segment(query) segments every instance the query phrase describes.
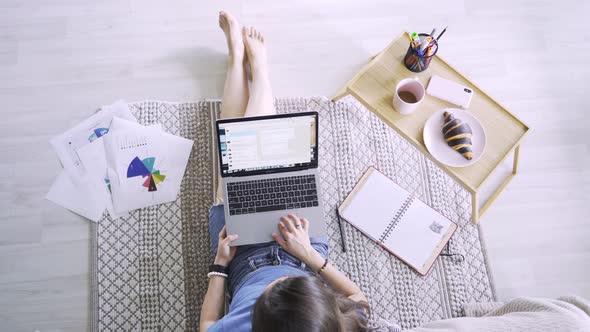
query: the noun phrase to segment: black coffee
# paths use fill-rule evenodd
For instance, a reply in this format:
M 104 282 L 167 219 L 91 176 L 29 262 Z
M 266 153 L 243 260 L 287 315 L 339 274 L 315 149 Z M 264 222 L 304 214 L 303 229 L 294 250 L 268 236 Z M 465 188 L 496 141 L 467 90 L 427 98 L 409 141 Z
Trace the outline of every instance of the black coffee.
M 416 103 L 417 101 L 417 100 L 416 96 L 412 93 L 408 91 L 398 91 L 398 95 L 400 98 L 402 100 L 407 103 Z

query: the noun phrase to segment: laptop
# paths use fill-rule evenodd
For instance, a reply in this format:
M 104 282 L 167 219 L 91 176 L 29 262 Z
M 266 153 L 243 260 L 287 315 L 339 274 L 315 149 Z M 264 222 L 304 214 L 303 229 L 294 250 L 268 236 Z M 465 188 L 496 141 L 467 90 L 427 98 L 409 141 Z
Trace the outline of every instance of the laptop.
M 326 235 L 326 226 L 323 214 L 318 168 L 318 112 L 303 112 L 299 113 L 242 118 L 222 119 L 216 121 L 220 170 L 224 199 L 224 212 L 228 234 L 238 234 L 239 238 L 231 246 L 269 242 L 274 240 L 271 235 L 273 231 L 279 233 L 278 226 L 281 217 L 291 213 L 310 221 L 309 233 L 311 237 Z

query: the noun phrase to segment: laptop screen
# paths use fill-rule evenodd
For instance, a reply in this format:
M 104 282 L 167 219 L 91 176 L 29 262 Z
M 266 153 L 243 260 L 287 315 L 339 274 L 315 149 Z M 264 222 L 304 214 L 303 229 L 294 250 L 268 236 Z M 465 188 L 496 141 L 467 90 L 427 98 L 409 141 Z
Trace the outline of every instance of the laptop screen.
M 220 164 L 222 176 L 249 175 L 286 171 L 306 167 L 317 167 L 317 112 L 308 112 L 304 113 L 287 114 L 247 118 L 225 119 L 217 121 L 217 130 L 218 136 Z

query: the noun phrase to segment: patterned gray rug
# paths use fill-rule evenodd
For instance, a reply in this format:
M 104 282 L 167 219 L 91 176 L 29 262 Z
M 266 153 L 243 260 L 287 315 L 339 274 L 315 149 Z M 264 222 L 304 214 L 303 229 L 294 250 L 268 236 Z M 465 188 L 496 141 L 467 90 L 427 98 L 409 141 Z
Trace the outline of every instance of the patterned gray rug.
M 470 222 L 470 199 L 468 194 L 439 168 L 352 98 L 333 103 L 324 98 L 276 99 L 276 107 L 280 113 L 314 110 L 320 112 L 320 168 L 332 262 L 359 284 L 369 299 L 374 318 L 378 317 L 399 323 L 404 328 L 410 328 L 430 321 L 463 315 L 463 305 L 472 302 L 487 302 L 495 299 L 493 284 L 480 229 Z M 194 140 L 194 146 L 178 199 L 174 202 L 134 211 L 127 218 L 113 221 L 106 215 L 94 228 L 90 330 L 95 331 L 197 331 L 200 306 L 207 286 L 206 271 L 212 259 L 209 254 L 208 209 L 213 201 L 216 182 L 216 152 L 213 142 L 213 126 L 219 107 L 218 101 L 205 101 L 194 103 L 168 103 L 148 101 L 130 104 L 130 108 L 142 124 L 161 123 L 168 132 Z M 440 256 L 428 276 L 421 277 L 396 258 L 387 253 L 347 223 L 343 225 L 348 244 L 348 251 L 342 254 L 339 230 L 335 210 L 369 165 L 374 166 L 396 181 L 400 185 L 460 225 L 446 250 L 464 256 Z

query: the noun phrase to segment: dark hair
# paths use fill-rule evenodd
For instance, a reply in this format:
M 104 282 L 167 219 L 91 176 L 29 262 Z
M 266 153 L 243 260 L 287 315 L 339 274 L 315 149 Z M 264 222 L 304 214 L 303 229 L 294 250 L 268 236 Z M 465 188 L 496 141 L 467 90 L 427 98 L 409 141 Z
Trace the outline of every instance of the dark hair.
M 300 277 L 292 277 L 279 281 L 269 289 L 265 290 L 255 303 L 252 316 L 252 331 L 257 332 L 281 331 L 306 332 L 313 332 L 368 331 L 367 325 L 369 305 L 365 302 L 356 302 L 337 292 L 314 276 L 302 276 Z

